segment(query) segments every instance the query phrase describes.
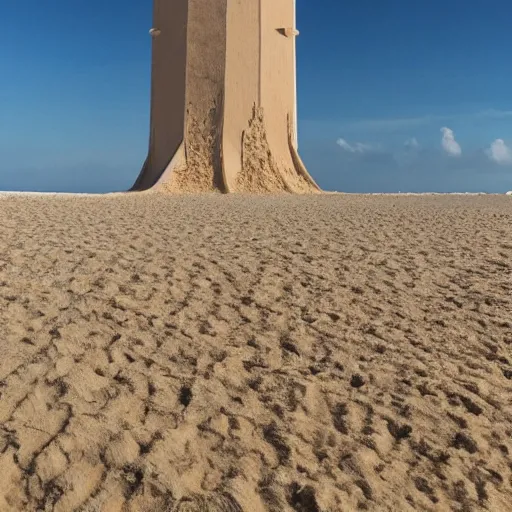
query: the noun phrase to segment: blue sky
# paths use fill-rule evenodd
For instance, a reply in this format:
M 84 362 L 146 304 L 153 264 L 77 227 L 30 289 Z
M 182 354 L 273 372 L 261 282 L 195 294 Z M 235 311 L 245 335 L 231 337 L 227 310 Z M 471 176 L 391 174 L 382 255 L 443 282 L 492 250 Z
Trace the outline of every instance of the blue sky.
M 311 173 L 325 189 L 353 192 L 436 191 L 473 191 L 504 192 L 512 188 L 512 69 L 510 65 L 512 2 L 503 0 L 435 0 L 411 2 L 407 0 L 298 0 L 298 48 L 299 138 L 301 154 Z M 100 192 L 127 189 L 136 177 L 147 150 L 149 107 L 151 0 L 46 0 L 26 0 L 22 2 L 3 2 L 0 12 L 0 190 L 23 190 Z

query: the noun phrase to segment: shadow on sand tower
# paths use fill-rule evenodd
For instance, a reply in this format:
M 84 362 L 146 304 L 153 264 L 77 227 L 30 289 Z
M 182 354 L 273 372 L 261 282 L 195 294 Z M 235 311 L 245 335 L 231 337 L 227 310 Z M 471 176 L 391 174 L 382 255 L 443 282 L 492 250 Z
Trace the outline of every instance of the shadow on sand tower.
M 198 193 L 215 191 L 263 193 L 274 192 L 310 193 L 319 191 L 319 187 L 309 175 L 297 152 L 295 41 L 295 0 L 172 0 L 154 0 L 154 28 L 149 32 L 153 35 L 150 138 L 148 158 L 132 190 L 155 190 L 180 193 Z

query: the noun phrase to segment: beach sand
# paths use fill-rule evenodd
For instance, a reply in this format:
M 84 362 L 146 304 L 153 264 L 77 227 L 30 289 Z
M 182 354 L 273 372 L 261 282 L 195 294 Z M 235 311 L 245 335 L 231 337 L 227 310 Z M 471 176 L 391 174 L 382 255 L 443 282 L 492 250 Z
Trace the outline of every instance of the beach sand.
M 0 195 L 0 511 L 110 512 L 169 511 L 290 511 L 302 512 L 435 510 L 511 510 L 512 493 L 512 202 L 506 196 L 206 196 L 176 197 L 150 193 L 104 196 Z

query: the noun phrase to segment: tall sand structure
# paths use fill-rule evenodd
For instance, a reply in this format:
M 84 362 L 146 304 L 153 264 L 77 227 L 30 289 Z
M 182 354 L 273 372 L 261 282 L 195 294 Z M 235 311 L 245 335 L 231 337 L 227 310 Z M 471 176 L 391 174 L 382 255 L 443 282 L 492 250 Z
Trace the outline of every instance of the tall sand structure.
M 150 139 L 148 157 L 132 190 L 152 189 L 173 192 L 279 192 L 308 193 L 320 190 L 299 158 L 297 148 L 296 77 L 296 47 L 295 0 L 154 0 L 152 64 Z

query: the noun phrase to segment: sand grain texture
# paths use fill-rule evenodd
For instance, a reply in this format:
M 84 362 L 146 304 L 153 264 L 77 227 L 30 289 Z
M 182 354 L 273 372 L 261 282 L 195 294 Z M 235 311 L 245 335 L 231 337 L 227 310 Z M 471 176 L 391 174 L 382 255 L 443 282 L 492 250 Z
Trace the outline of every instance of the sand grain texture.
M 133 194 L 108 197 L 71 197 L 5 196 L 0 198 L 0 320 L 2 356 L 0 360 L 0 511 L 124 512 L 129 511 L 297 511 L 508 510 L 512 501 L 512 205 L 506 197 L 425 197 L 319 195 L 299 197 L 202 196 L 174 197 L 157 194 Z

